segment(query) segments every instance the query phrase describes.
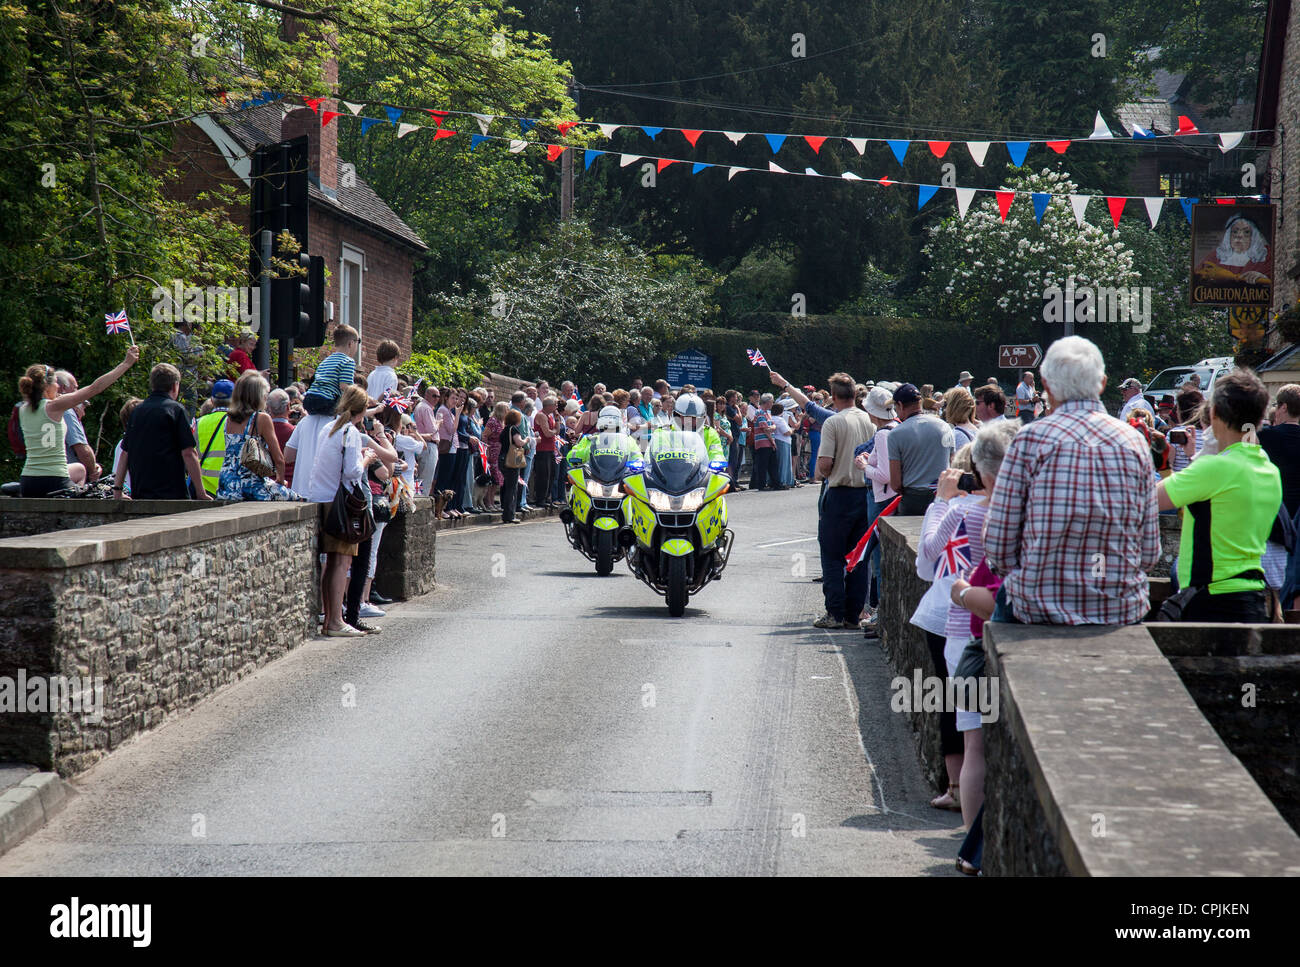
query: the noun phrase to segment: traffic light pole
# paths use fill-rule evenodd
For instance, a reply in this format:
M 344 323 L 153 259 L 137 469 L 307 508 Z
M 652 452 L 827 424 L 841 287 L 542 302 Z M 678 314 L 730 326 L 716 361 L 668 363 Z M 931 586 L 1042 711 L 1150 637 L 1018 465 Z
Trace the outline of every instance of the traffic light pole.
M 271 268 L 272 234 L 271 230 L 261 230 L 260 237 L 261 263 L 259 305 L 259 340 L 257 344 L 255 366 L 262 371 L 269 369 L 271 315 L 272 300 L 271 293 Z M 280 365 L 283 366 L 283 353 Z

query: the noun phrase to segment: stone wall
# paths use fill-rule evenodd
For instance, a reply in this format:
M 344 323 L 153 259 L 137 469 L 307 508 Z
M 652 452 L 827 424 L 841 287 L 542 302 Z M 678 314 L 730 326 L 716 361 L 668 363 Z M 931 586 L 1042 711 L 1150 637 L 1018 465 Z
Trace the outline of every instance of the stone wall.
M 66 775 L 82 771 L 125 740 L 299 645 L 314 629 L 318 581 L 317 534 L 320 504 L 244 503 L 21 539 L 0 539 L 0 677 L 55 675 L 104 679 L 103 712 L 5 714 L 0 721 L 0 757 L 31 762 Z M 4 566 L 22 562 L 22 571 Z
M 1148 630 L 1207 719 L 1296 832 L 1300 834 L 1300 630 L 1292 625 L 1256 626 L 1243 633 L 1225 634 L 1220 624 L 1152 624 Z
M 0 497 L 0 538 L 17 537 L 124 522 L 133 519 L 166 515 L 219 506 L 225 502 L 144 500 L 139 501 L 90 499 L 34 498 Z
M 436 563 L 436 534 L 438 526 L 450 522 L 434 520 L 432 498 L 417 497 L 415 512 L 399 514 L 384 529 L 380 545 L 373 588 L 386 597 L 402 602 L 434 590 Z

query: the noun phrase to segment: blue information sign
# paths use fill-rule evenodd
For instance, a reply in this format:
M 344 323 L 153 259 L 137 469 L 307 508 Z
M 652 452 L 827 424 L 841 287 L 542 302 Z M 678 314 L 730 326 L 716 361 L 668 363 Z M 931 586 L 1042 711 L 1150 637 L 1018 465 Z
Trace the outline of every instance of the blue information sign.
M 696 349 L 690 349 L 669 359 L 667 365 L 666 381 L 676 389 L 688 383 L 692 384 L 699 388 L 712 388 L 713 376 L 712 357 Z

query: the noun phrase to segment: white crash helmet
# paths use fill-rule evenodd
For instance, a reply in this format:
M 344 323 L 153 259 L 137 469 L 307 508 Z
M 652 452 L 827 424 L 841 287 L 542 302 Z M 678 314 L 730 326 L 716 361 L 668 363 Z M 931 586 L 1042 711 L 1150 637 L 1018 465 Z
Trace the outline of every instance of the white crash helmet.
M 618 433 L 622 431 L 622 413 L 618 407 L 610 405 L 602 408 L 599 412 L 595 428 L 597 432 Z
M 694 394 L 684 393 L 676 398 L 674 410 L 674 422 L 679 429 L 698 431 L 704 420 L 706 413 L 704 402 L 700 397 Z M 689 427 L 682 426 L 685 418 L 694 418 L 694 425 Z

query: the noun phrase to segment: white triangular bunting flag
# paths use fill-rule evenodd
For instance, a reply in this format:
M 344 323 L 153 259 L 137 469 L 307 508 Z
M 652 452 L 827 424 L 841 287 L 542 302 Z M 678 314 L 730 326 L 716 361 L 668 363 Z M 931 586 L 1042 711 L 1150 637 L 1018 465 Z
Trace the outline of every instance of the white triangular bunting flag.
M 641 158 L 638 156 L 627 154 L 620 154 L 620 167 L 627 167 Z
M 985 162 L 985 158 L 991 142 L 983 141 L 968 141 L 966 143 L 971 156 L 978 166 L 983 166 Z
M 782 168 L 774 162 L 769 161 L 769 172 L 793 173 Z
M 1236 147 L 1242 140 L 1244 136 L 1244 132 L 1229 132 L 1219 134 L 1220 147 L 1221 153 L 1226 153 Z
M 739 144 L 748 134 L 744 132 L 732 132 L 724 131 L 723 134 L 734 144 Z
M 608 138 L 612 137 L 613 133 L 622 125 L 607 123 L 599 123 L 597 126 L 604 137 Z
M 849 180 L 862 180 L 860 176 L 852 172 L 848 172 L 846 171 L 840 176 L 844 179 Z
M 742 166 L 733 166 L 728 169 L 728 182 L 738 173 L 745 171 L 752 170 Z
M 1148 215 L 1151 227 L 1154 228 L 1159 220 L 1164 200 L 1164 196 L 1144 197 L 1144 202 Z
M 1077 225 L 1083 227 L 1086 210 L 1089 202 L 1092 196 L 1084 195 L 1070 194 L 1070 203 L 1073 209 Z
M 860 156 L 865 152 L 866 138 L 845 138 L 845 140 L 853 146 Z
M 976 193 L 977 189 L 973 188 L 963 188 L 959 187 L 955 189 L 958 204 L 959 216 L 963 220 Z
M 1099 111 L 1096 114 L 1094 129 L 1090 136 L 1090 139 L 1109 139 L 1114 137 L 1112 133 L 1106 124 Z
M 816 176 L 821 177 L 820 173 L 816 172 L 811 166 L 805 168 L 804 174 L 807 176 Z
M 509 147 L 508 149 L 510 153 L 520 153 L 525 149 L 528 143 L 527 141 L 514 139 L 510 141 Z
M 342 102 L 353 115 L 358 115 L 364 107 L 364 104 L 344 101 Z
M 420 126 L 418 125 L 405 123 L 399 123 L 398 125 L 396 137 L 399 139 L 416 130 Z
M 494 116 L 482 114 L 472 114 L 478 124 L 483 135 L 487 135 L 490 123 L 494 118 Z

